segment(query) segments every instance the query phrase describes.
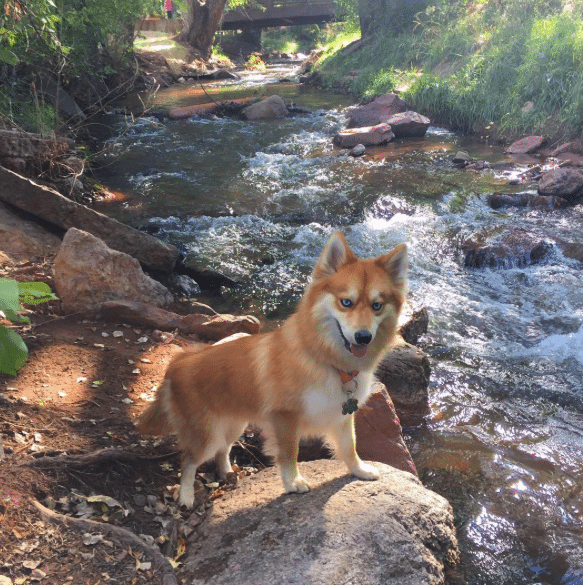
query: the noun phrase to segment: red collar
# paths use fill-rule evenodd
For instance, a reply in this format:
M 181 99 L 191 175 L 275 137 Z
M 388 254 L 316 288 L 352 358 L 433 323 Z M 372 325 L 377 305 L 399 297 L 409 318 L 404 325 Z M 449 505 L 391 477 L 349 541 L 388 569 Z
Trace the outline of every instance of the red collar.
M 342 383 L 345 384 L 355 379 L 355 377 L 359 374 L 359 370 L 355 370 L 348 372 L 338 370 L 341 378 Z

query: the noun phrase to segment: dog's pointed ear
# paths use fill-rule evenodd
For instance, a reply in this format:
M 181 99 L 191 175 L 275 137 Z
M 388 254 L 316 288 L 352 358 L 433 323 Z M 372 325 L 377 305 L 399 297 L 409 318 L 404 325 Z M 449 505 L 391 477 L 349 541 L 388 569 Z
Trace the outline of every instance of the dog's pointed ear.
M 322 251 L 312 274 L 313 281 L 328 277 L 336 273 L 341 266 L 354 259 L 355 255 L 349 247 L 344 236 L 340 231 L 336 231 L 330 237 Z
M 378 257 L 377 262 L 383 266 L 395 286 L 402 287 L 406 286 L 407 281 L 408 257 L 407 248 L 405 244 L 399 244 L 391 253 Z

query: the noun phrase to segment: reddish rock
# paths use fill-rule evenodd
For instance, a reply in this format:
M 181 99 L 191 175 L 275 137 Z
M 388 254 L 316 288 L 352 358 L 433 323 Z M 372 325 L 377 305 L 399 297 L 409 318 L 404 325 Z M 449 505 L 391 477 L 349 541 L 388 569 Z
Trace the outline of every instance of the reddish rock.
M 119 299 L 133 299 L 155 305 L 162 306 L 170 304 L 173 300 L 171 293 L 160 283 L 146 275 L 142 270 L 138 261 L 128 255 L 109 248 L 104 242 L 90 234 L 72 227 L 67 232 L 54 260 L 54 269 L 55 287 L 65 312 L 70 313 L 94 310 L 103 302 Z
M 109 319 L 166 331 L 177 330 L 184 334 L 195 334 L 201 339 L 207 341 L 218 341 L 238 333 L 254 334 L 259 332 L 261 326 L 259 320 L 252 316 L 237 316 L 226 314 L 215 315 L 193 314 L 182 316 L 147 303 L 128 300 L 103 302 L 99 308 L 99 314 Z
M 182 317 L 183 328 L 184 327 L 183 331 L 187 333 L 194 333 L 202 339 L 212 341 L 217 341 L 230 336 L 236 333 L 243 333 L 254 334 L 259 333 L 261 326 L 259 320 L 255 317 L 247 315 L 238 316 L 227 314 L 223 314 L 211 316 L 199 314 L 192 314 Z
M 394 137 L 391 126 L 385 123 L 369 127 L 362 127 L 349 129 L 339 132 L 334 138 L 334 143 L 343 148 L 352 148 L 360 144 L 366 146 L 373 146 L 383 144 L 391 141 Z
M 401 470 L 410 472 L 417 475 L 417 471 L 408 449 L 403 439 L 401 426 L 392 401 L 383 383 L 374 382 L 373 392 L 364 406 L 358 409 L 355 416 L 355 427 L 357 443 L 357 452 L 363 460 L 385 463 Z
M 389 93 L 378 97 L 372 102 L 363 106 L 358 107 L 353 110 L 347 125 L 348 128 L 365 127 L 374 126 L 387 121 L 389 117 L 398 113 L 405 112 L 408 108 L 407 104 L 396 93 Z
M 407 111 L 405 112 L 395 114 L 389 117 L 386 122 L 390 125 L 393 132 L 397 138 L 408 137 L 422 137 L 425 135 L 430 124 L 430 119 L 414 111 Z
M 510 145 L 506 151 L 509 154 L 529 154 L 535 152 L 543 145 L 546 140 L 545 136 L 528 136 L 517 141 Z
M 276 95 L 271 96 L 244 108 L 241 113 L 244 118 L 250 121 L 280 119 L 284 118 L 289 113 L 281 97 Z

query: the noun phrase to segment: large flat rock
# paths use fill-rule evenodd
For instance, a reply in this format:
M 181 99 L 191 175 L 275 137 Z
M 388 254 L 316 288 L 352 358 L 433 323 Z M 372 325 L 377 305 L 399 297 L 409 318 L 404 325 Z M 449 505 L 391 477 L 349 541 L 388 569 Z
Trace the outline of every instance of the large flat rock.
M 51 189 L 0 166 L 0 199 L 16 207 L 63 229 L 67 230 L 73 227 L 90 233 L 103 241 L 111 248 L 136 258 L 145 268 L 170 273 L 174 267 L 179 256 L 178 249 L 148 234 L 143 233 L 69 199 Z
M 271 468 L 243 480 L 235 490 L 216 500 L 208 516 L 189 539 L 188 555 L 185 559 L 187 582 L 191 585 L 329 585 L 342 583 L 360 585 L 438 585 L 444 583 L 444 564 L 457 560 L 458 551 L 451 507 L 444 498 L 425 488 L 415 476 L 379 463 L 374 464 L 382 471 L 379 481 L 365 482 L 348 475 L 343 462 L 321 460 L 300 464 L 300 471 L 313 487 L 309 493 L 284 495 L 277 469 Z

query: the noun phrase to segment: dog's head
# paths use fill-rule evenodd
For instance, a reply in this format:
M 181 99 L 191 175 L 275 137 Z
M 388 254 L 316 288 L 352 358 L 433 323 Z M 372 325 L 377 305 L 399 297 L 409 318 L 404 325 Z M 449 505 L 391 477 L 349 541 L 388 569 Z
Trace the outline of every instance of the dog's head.
M 407 248 L 403 243 L 389 253 L 372 259 L 359 259 L 350 248 L 342 232 L 335 232 L 328 240 L 315 266 L 309 291 L 311 297 L 313 316 L 328 329 L 328 333 L 337 345 L 355 358 L 363 358 L 370 352 L 376 355 L 392 340 L 396 329 L 398 317 L 406 296 L 407 278 Z

